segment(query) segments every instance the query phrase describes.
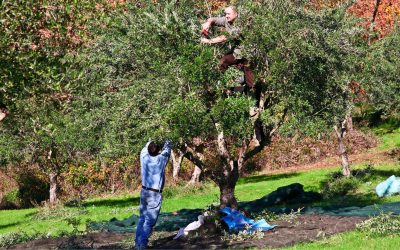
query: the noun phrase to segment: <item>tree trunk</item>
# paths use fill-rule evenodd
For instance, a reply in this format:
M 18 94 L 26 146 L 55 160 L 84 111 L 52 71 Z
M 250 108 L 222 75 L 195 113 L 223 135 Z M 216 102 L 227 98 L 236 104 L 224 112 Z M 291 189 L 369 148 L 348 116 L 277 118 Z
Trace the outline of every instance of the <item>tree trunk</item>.
M 189 180 L 189 184 L 193 184 L 201 182 L 200 181 L 200 176 L 202 171 L 196 164 L 190 181 Z
M 226 207 L 230 207 L 234 209 L 236 209 L 238 208 L 238 204 L 234 194 L 236 182 L 235 180 L 234 182 L 221 184 L 219 185 L 220 191 L 220 207 L 222 208 Z
M 373 15 L 370 26 L 370 32 L 373 32 L 375 24 L 375 21 L 378 11 L 381 0 L 376 0 L 374 10 Z M 368 43 L 370 46 L 371 42 L 371 36 L 369 36 L 368 39 Z
M 176 181 L 178 180 L 178 176 L 181 166 L 184 155 L 184 154 L 185 153 L 180 150 L 173 150 L 171 153 L 171 157 L 173 165 L 173 177 L 174 181 Z
M 351 114 L 350 113 L 347 117 L 347 131 L 349 132 L 353 131 L 353 122 Z
M 340 139 L 339 144 L 339 150 L 341 157 L 342 160 L 343 174 L 346 177 L 350 177 L 350 167 L 348 158 L 348 154 L 345 146 L 342 139 L 341 141 Z
M 225 139 L 224 134 L 219 124 L 215 123 L 216 128 L 218 132 L 217 143 L 218 148 L 217 149 L 218 153 L 221 158 L 222 162 L 222 172 L 216 177 L 215 181 L 218 185 L 220 189 L 220 208 L 229 207 L 236 209 L 239 208 L 234 194 L 236 183 L 239 177 L 239 160 L 232 159 L 227 148 Z M 244 151 L 241 151 L 239 158 L 243 158 L 240 161 L 244 160 L 244 155 Z
M 58 174 L 53 172 L 49 174 L 50 182 L 50 189 L 49 193 L 50 197 L 50 201 L 49 199 L 50 204 L 55 204 L 57 201 L 57 180 Z
M 339 129 L 336 125 L 334 128 L 337 136 L 339 147 L 339 152 L 342 162 L 342 166 L 343 168 L 342 173 L 343 171 L 343 176 L 348 177 L 350 177 L 350 167 L 348 157 L 347 149 L 343 141 L 345 136 L 347 132 L 347 116 L 341 124 L 341 126 Z

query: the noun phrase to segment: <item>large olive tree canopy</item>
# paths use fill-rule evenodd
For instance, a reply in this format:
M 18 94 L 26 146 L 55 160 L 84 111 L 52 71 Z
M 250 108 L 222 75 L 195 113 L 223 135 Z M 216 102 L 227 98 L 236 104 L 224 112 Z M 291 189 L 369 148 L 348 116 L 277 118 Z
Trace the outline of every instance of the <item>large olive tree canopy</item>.
M 83 124 L 87 124 L 86 130 L 104 134 L 96 146 L 101 154 L 120 155 L 139 149 L 148 138 L 156 139 L 171 138 L 179 148 L 186 152 L 186 157 L 191 160 L 219 185 L 221 192 L 221 205 L 237 206 L 234 191 L 235 185 L 245 161 L 258 152 L 271 141 L 272 136 L 278 132 L 290 135 L 299 131 L 306 134 L 316 134 L 331 129 L 333 124 L 343 119 L 350 107 L 350 96 L 348 85 L 353 74 L 355 60 L 362 52 L 360 30 L 354 27 L 343 8 L 324 11 L 316 13 L 297 3 L 288 1 L 248 1 L 239 7 L 240 17 L 238 21 L 242 28 L 244 55 L 250 60 L 257 77 L 257 83 L 262 92 L 251 91 L 247 94 L 225 95 L 223 91 L 232 86 L 241 72 L 231 67 L 223 76 L 218 70 L 218 58 L 224 51 L 224 46 L 213 47 L 200 44 L 200 23 L 208 17 L 195 6 L 194 1 L 177 1 L 154 3 L 144 1 L 132 6 L 124 15 L 116 16 L 111 28 L 103 30 L 101 38 L 80 55 L 80 65 L 85 71 L 78 79 L 74 94 L 77 98 L 75 109 Z M 217 28 L 214 34 L 220 32 Z

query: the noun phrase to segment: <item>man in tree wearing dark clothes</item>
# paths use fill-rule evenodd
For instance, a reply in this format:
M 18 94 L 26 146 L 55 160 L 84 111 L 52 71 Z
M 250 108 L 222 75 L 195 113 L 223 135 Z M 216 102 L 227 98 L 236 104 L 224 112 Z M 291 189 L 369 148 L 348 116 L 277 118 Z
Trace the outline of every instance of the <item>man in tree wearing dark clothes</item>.
M 208 37 L 209 28 L 214 25 L 219 26 L 223 26 L 228 34 L 228 36 L 224 35 L 218 36 L 210 39 L 206 38 L 201 38 L 201 43 L 206 44 L 218 44 L 226 42 L 229 40 L 229 42 L 233 42 L 233 44 L 229 44 L 230 51 L 226 54 L 220 59 L 220 71 L 225 72 L 229 66 L 235 65 L 244 72 L 244 82 L 248 88 L 253 89 L 255 84 L 254 83 L 254 75 L 252 71 L 249 67 L 249 63 L 246 59 L 241 57 L 239 45 L 240 29 L 234 25 L 234 21 L 238 18 L 238 13 L 235 6 L 230 6 L 225 9 L 225 17 L 215 17 L 209 18 L 206 22 L 202 24 L 202 34 L 207 37 Z M 246 90 L 244 86 L 233 87 L 233 91 L 238 91 L 242 92 Z
M 160 154 L 160 146 L 153 142 L 148 142 L 142 150 L 140 154 L 141 169 L 142 189 L 140 195 L 140 214 L 136 232 L 135 245 L 135 249 L 146 249 L 148 245 L 148 240 L 156 223 L 161 208 L 162 200 L 162 190 L 164 186 L 165 178 L 165 168 L 170 156 L 172 147 L 172 141 L 167 140 L 164 145 L 164 146 Z

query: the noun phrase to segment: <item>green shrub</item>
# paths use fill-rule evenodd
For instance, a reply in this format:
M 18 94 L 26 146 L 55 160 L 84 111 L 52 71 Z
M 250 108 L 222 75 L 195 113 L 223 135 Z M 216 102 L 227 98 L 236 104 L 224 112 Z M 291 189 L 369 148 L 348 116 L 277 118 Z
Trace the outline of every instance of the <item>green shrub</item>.
M 5 248 L 10 246 L 13 245 L 29 241 L 41 238 L 48 238 L 48 235 L 44 235 L 39 233 L 36 233 L 32 235 L 26 234 L 28 233 L 21 231 L 23 232 L 16 232 L 0 235 L 0 248 Z
M 0 209 L 14 209 L 20 207 L 21 203 L 21 201 L 19 198 L 19 194 L 18 190 L 14 190 L 5 194 L 0 202 Z
M 323 186 L 322 195 L 323 193 L 324 198 L 329 199 L 334 197 L 343 196 L 353 192 L 358 188 L 360 184 L 359 180 L 353 177 L 343 177 L 335 178 L 333 177 L 328 180 Z
M 301 212 L 302 208 L 297 209 L 299 210 L 293 210 L 288 214 L 277 214 L 268 210 L 268 209 L 263 210 L 260 212 L 251 214 L 251 217 L 255 219 L 253 220 L 259 220 L 264 219 L 267 221 L 290 221 L 297 218 L 297 217 L 301 215 Z
M 376 178 L 375 171 L 377 170 L 370 164 L 366 164 L 364 168 L 352 170 L 352 172 L 351 173 L 353 177 L 361 181 L 366 181 Z
M 79 207 L 79 209 L 74 209 L 62 207 L 54 207 L 44 206 L 39 208 L 37 214 L 34 215 L 34 219 L 39 220 L 60 219 L 69 219 L 77 217 L 83 215 L 88 214 L 87 208 L 83 207 Z
M 251 232 L 246 231 L 248 230 L 244 230 L 237 233 L 235 233 L 231 234 L 226 231 L 224 231 L 222 237 L 221 235 L 221 239 L 224 241 L 231 242 L 245 241 L 248 240 L 257 239 L 261 239 L 264 237 L 264 233 L 260 230 L 258 230 Z
M 371 235 L 379 236 L 392 235 L 398 235 L 400 232 L 400 216 L 394 216 L 391 214 L 385 214 L 383 213 L 378 216 L 374 217 L 373 217 L 359 224 L 357 224 L 357 229 Z
M 30 167 L 28 168 L 22 168 L 18 170 L 16 178 L 17 183 L 19 188 L 18 197 L 21 201 L 20 206 L 25 208 L 34 206 L 41 203 L 49 198 L 49 185 L 48 181 L 47 176 L 36 167 Z

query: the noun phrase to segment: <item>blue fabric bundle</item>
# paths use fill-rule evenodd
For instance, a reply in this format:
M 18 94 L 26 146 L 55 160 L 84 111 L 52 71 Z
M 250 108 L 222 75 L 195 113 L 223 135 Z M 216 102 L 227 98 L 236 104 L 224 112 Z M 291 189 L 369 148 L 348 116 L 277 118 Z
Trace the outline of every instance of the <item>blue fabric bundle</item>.
M 251 220 L 253 219 L 248 218 L 242 213 L 229 207 L 224 208 L 219 211 L 226 214 L 226 216 L 221 218 L 228 226 L 230 232 L 235 231 L 248 230 L 246 231 L 252 232 L 257 230 L 266 231 L 276 227 L 276 225 L 269 225 L 264 219 L 257 221 Z M 246 228 L 246 226 L 248 227 L 250 228 Z
M 393 175 L 386 180 L 377 185 L 376 190 L 377 195 L 380 197 L 394 195 L 392 194 L 399 193 L 400 191 L 400 179 Z

